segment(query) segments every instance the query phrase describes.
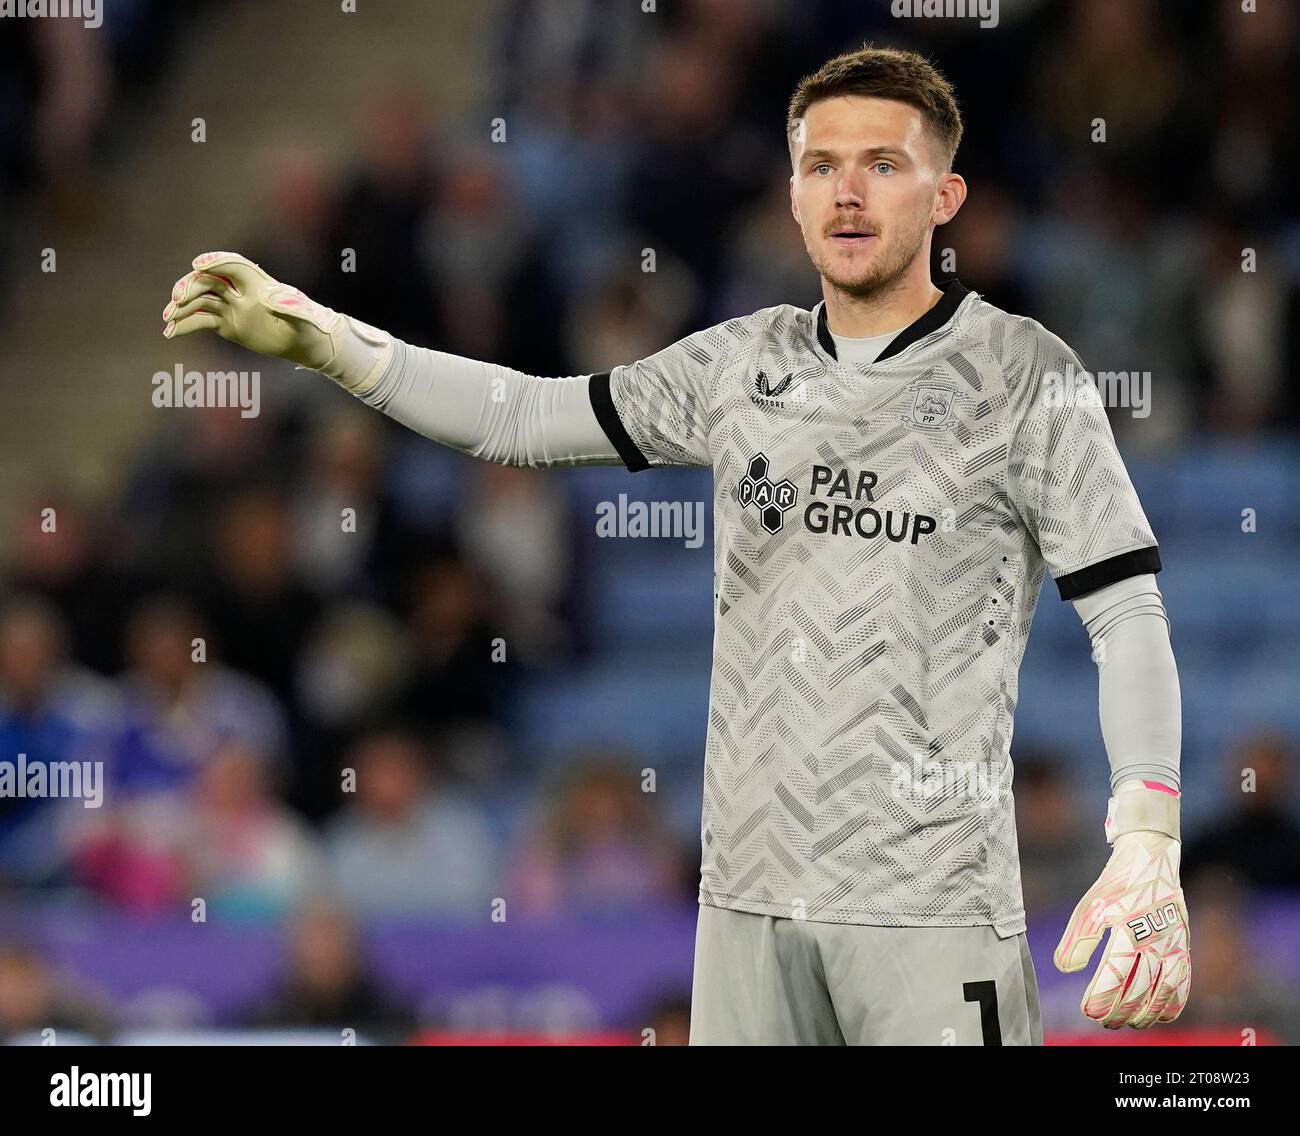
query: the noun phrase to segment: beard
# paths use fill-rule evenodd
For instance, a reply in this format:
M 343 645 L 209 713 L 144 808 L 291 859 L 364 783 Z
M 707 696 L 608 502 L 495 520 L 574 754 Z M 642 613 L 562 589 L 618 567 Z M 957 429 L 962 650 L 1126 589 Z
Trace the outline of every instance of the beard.
M 841 262 L 833 249 L 814 250 L 811 245 L 806 245 L 810 258 L 822 277 L 836 289 L 845 295 L 856 299 L 864 299 L 887 293 L 895 287 L 923 250 L 929 226 L 929 218 L 927 213 L 898 231 L 896 240 L 882 247 L 870 262 L 852 269 Z

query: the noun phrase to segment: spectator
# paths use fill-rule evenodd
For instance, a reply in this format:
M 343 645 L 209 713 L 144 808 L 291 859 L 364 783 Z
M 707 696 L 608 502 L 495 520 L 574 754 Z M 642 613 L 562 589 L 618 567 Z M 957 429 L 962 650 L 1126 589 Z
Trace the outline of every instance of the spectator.
M 122 680 L 127 704 L 127 731 L 116 759 L 115 780 L 124 793 L 183 790 L 191 784 L 197 770 L 221 742 L 234 738 L 245 741 L 254 752 L 265 754 L 270 761 L 283 758 L 287 728 L 281 708 L 266 687 L 208 656 L 208 629 L 186 601 L 157 597 L 136 612 L 127 628 L 131 667 Z
M 70 656 L 102 673 L 116 673 L 122 666 L 122 635 L 126 605 L 136 593 L 137 583 L 132 575 L 120 569 L 107 554 L 105 536 L 85 502 L 47 489 L 33 495 L 19 514 L 22 520 L 10 538 L 14 559 L 9 582 L 17 593 L 40 597 L 54 607 L 61 616 Z M 45 524 L 45 509 L 51 509 L 52 528 Z
M 447 556 L 419 566 L 411 576 L 409 626 L 413 649 L 412 665 L 396 704 L 396 715 L 434 733 L 459 725 L 491 723 L 496 720 L 514 671 L 509 639 L 501 640 L 506 629 L 490 622 L 487 595 L 481 575 L 460 559 Z
M 213 520 L 234 491 L 253 484 L 293 484 L 291 448 L 278 446 L 277 421 L 271 412 L 244 418 L 240 406 L 187 409 L 186 417 L 161 425 L 139 454 L 117 508 L 117 537 L 123 559 L 141 574 L 153 573 L 158 591 L 165 587 L 193 588 L 201 582 L 200 567 L 205 564 L 211 542 Z M 247 369 L 247 360 L 228 359 L 231 369 Z M 264 373 L 272 363 L 259 363 Z
M 382 571 L 381 560 L 397 552 L 390 508 L 381 494 L 385 452 L 383 420 L 358 405 L 350 405 L 317 421 L 308 442 L 307 467 L 296 489 L 292 506 L 291 552 L 295 575 L 323 599 L 376 594 Z
M 337 260 L 330 255 L 328 239 L 338 206 L 338 173 L 327 152 L 318 146 L 296 141 L 268 148 L 262 159 L 261 183 L 264 187 L 261 217 L 268 222 L 250 241 L 249 246 L 259 249 L 258 262 L 279 280 L 293 280 L 307 295 L 320 295 L 338 269 Z
M 225 746 L 237 742 L 280 769 L 286 734 L 282 712 L 269 692 L 255 681 L 197 653 L 207 633 L 191 607 L 179 600 L 159 597 L 136 612 L 127 630 L 131 668 L 122 680 L 125 722 L 107 770 L 112 803 L 83 820 L 76 835 L 75 866 L 77 877 L 96 894 L 139 915 L 164 910 L 187 899 L 187 850 L 193 827 L 192 800 L 204 766 Z
M 334 604 L 300 655 L 297 685 L 301 716 L 300 760 L 292 803 L 315 822 L 337 809 L 342 754 L 368 722 L 377 721 L 397 697 L 410 672 L 410 648 L 405 628 L 390 609 L 371 604 Z
M 529 913 L 544 915 L 613 912 L 641 904 L 687 900 L 683 852 L 655 818 L 646 795 L 639 790 L 636 770 L 623 763 L 600 757 L 578 760 L 572 765 L 537 828 L 516 852 L 508 890 L 509 899 Z
M 434 780 L 426 751 L 414 738 L 393 730 L 367 735 L 349 756 L 348 765 L 355 770 L 357 802 L 346 807 L 326 832 L 329 854 L 340 897 L 356 911 L 366 915 L 474 919 L 487 919 L 494 894 L 495 848 L 484 819 L 478 810 Z
M 0 757 L 11 763 L 24 754 L 27 768 L 57 762 L 99 762 L 98 792 L 102 803 L 105 766 L 122 728 L 121 707 L 110 683 L 66 659 L 66 628 L 53 609 L 43 601 L 19 597 L 0 612 Z M 76 800 L 7 796 L 0 797 L 0 882 L 28 884 L 61 882 L 69 857 L 68 835 L 71 825 L 81 821 L 87 798 Z
M 570 634 L 558 616 L 573 574 L 572 522 L 558 484 L 537 471 L 482 464 L 462 499 L 457 518 L 457 537 L 467 559 L 493 586 L 493 631 L 504 639 L 515 655 L 538 665 L 570 653 Z M 505 673 L 499 663 L 492 663 L 498 673 Z
M 362 957 L 355 930 L 340 912 L 324 904 L 315 904 L 302 911 L 288 927 L 287 972 L 277 987 L 243 1016 L 250 1025 L 263 1026 L 353 1029 L 361 1033 L 372 1033 L 379 1039 L 393 1040 L 411 1027 L 411 1015 L 390 999 L 379 987 Z
M 222 917 L 272 917 L 313 897 L 323 884 L 321 858 L 311 833 L 300 819 L 278 802 L 267 785 L 267 763 L 237 741 L 221 745 L 202 766 L 196 787 L 195 806 L 186 849 L 192 892 L 207 899 L 210 911 Z
M 361 319 L 382 324 L 397 337 L 418 342 L 442 342 L 445 338 L 436 297 L 437 288 L 419 254 L 421 232 L 437 182 L 433 162 L 433 128 L 426 99 L 412 90 L 390 85 L 378 91 L 363 107 L 359 143 L 363 150 L 361 165 L 346 179 L 335 218 L 337 227 L 326 242 L 329 248 L 355 251 L 354 271 L 331 273 L 318 300 Z
M 1182 867 L 1184 879 L 1193 879 L 1198 873 L 1214 868 L 1223 870 L 1239 883 L 1255 887 L 1300 891 L 1300 825 L 1296 822 L 1290 802 L 1289 781 L 1294 757 L 1289 743 L 1279 735 L 1266 733 L 1247 738 L 1231 750 L 1225 763 L 1225 785 L 1230 805 L 1223 816 L 1189 841 L 1184 851 Z
M 270 487 L 244 491 L 225 504 L 210 538 L 209 558 L 216 570 L 208 591 L 206 607 L 209 626 L 214 629 L 222 656 L 229 664 L 266 684 L 283 701 L 293 698 L 293 673 L 298 652 L 320 613 L 320 601 L 295 575 L 290 546 L 294 520 L 283 497 Z
M 76 1039 L 68 1034 L 104 1040 L 110 1029 L 107 1011 L 66 976 L 56 974 L 36 950 L 19 944 L 0 942 L 0 1043 L 26 1040 L 33 1044 L 76 1044 Z M 47 1030 L 55 1031 L 52 1039 L 43 1032 Z

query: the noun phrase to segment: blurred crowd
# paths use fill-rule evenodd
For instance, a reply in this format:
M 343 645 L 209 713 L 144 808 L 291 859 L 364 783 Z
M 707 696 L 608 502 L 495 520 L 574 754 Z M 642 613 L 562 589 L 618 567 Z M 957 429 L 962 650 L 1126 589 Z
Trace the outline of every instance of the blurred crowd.
M 118 498 L 106 504 L 46 491 L 24 509 L 0 592 L 0 757 L 104 763 L 107 803 L 0 798 L 0 905 L 73 897 L 137 918 L 187 914 L 201 896 L 211 917 L 285 923 L 286 979 L 240 1017 L 254 1023 L 414 1025 L 367 969 L 357 930 L 378 917 L 486 921 L 498 896 L 532 918 L 618 913 L 694 901 L 699 837 L 640 790 L 637 754 L 579 750 L 556 771 L 539 769 L 512 723 L 522 687 L 596 651 L 583 563 L 584 526 L 553 475 L 495 467 L 438 452 L 313 375 L 264 366 L 263 414 L 192 410 L 142 441 Z M 796 80 L 832 54 L 872 38 L 926 50 L 956 84 L 968 127 L 958 162 L 972 196 L 935 248 L 956 247 L 962 281 L 1005 309 L 1034 315 L 1077 347 L 1091 367 L 1155 371 L 1160 413 L 1115 425 L 1124 446 L 1171 450 L 1209 433 L 1249 437 L 1300 426 L 1300 242 L 1286 174 L 1299 156 L 1294 83 L 1300 8 L 1275 3 L 1244 19 L 1235 0 L 1197 6 L 1108 0 L 1065 5 L 1004 1 L 996 35 L 950 20 L 890 20 L 887 5 L 683 0 L 649 22 L 635 5 L 519 0 L 497 6 L 493 63 L 474 114 L 449 122 L 410 89 L 378 87 L 356 122 L 355 160 L 340 167 L 307 140 L 266 156 L 261 223 L 234 246 L 317 299 L 417 343 L 546 374 L 584 374 L 646 355 L 693 329 L 773 303 L 815 304 L 820 293 L 787 206 L 784 105 Z M 1289 738 L 1261 732 L 1221 756 L 1228 780 L 1255 768 L 1257 792 L 1224 792 L 1226 813 L 1184 850 L 1200 965 L 1188 1018 L 1211 1025 L 1248 1019 L 1295 1037 L 1295 1011 L 1276 998 L 1267 969 L 1226 965 L 1249 951 L 1240 885 L 1300 896 L 1300 837 L 1289 779 L 1296 757 Z M 69 166 L 112 164 L 100 129 L 114 94 L 150 78 L 139 62 L 165 57 L 166 6 L 142 1 L 87 72 L 94 114 L 59 76 L 80 65 L 54 28 L 0 41 L 0 197 L 64 183 Z M 1096 876 L 1098 851 L 1074 808 L 1075 755 L 1018 754 L 1017 799 L 1026 901 L 1032 916 L 1082 894 Z M 0 1036 L 50 1024 L 96 1032 L 112 1008 L 55 981 L 33 947 L 0 943 Z M 506 141 L 490 143 L 483 123 L 505 119 Z M 1258 272 L 1239 271 L 1244 247 L 1259 250 Z M 356 249 L 356 272 L 339 271 L 342 248 Z M 1105 117 L 1109 141 L 1090 141 L 1095 117 Z M 660 1007 L 676 1037 L 681 1006 Z
M 136 113 L 174 60 L 181 16 L 192 30 L 211 6 L 209 0 L 193 0 L 182 8 L 163 0 L 102 0 L 97 6 L 103 23 L 89 29 L 77 18 L 6 18 L 0 41 L 0 310 L 3 314 L 9 266 L 20 252 L 24 260 L 36 252 L 20 245 L 18 204 L 28 195 L 39 194 L 50 206 L 51 217 L 69 234 L 108 223 L 102 191 Z

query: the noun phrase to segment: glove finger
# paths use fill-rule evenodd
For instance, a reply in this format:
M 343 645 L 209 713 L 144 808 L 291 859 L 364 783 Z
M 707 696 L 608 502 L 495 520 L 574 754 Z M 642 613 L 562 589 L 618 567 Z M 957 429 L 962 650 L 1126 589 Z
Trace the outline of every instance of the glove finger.
M 212 274 L 196 271 L 188 274 L 176 282 L 171 293 L 171 301 L 181 304 L 198 295 L 211 292 L 224 296 L 240 294 L 229 280 Z
M 222 296 L 238 296 L 242 294 L 230 277 L 211 272 L 205 271 L 191 273 L 195 286 Z
M 1123 1008 L 1125 999 L 1135 983 L 1142 980 L 1140 961 L 1125 935 L 1113 928 L 1111 934 L 1093 977 L 1088 986 L 1081 1001 L 1081 1008 L 1084 1015 L 1109 1028 L 1119 1028 L 1128 1017 Z
M 1158 960 L 1147 999 L 1128 1020 L 1128 1024 L 1135 1029 L 1146 1029 L 1157 1022 L 1171 989 L 1169 979 L 1176 965 L 1168 960 Z
M 1163 1003 L 1157 1020 L 1161 1022 L 1172 1022 L 1180 1016 L 1187 1003 L 1190 992 L 1191 980 L 1191 970 L 1190 955 L 1185 953 L 1176 968 L 1169 984 L 1169 992 Z
M 1155 958 L 1149 951 L 1136 953 L 1129 968 L 1129 977 L 1121 990 L 1112 1010 L 1102 1024 L 1109 1028 L 1119 1028 L 1130 1023 L 1151 1001 L 1153 994 L 1153 968 L 1156 964 Z
M 164 337 L 171 338 L 181 335 L 185 335 L 195 331 L 209 329 L 215 330 L 220 327 L 221 321 L 219 317 L 207 312 L 198 312 L 177 323 L 169 322 L 164 329 Z
M 1177 995 L 1177 978 L 1171 971 L 1177 971 L 1177 966 L 1166 971 L 1160 988 L 1155 995 L 1149 1012 L 1143 1018 L 1144 1025 L 1152 1025 L 1165 1020 L 1172 1020 L 1182 1011 Z M 1168 1018 L 1164 1015 L 1171 1013 L 1173 1017 Z
M 239 254 L 227 252 L 208 252 L 196 257 L 192 263 L 194 269 L 228 278 L 241 293 L 252 295 L 261 287 L 274 282 L 273 278 L 252 261 Z
M 1178 962 L 1170 982 L 1171 991 L 1158 1020 L 1164 1022 L 1176 1020 L 1181 1014 L 1190 996 L 1191 980 L 1190 924 L 1182 890 L 1177 893 L 1177 903 L 1184 930 L 1170 954 L 1177 952 Z M 1172 965 L 1173 961 L 1171 957 L 1166 965 Z
M 210 293 L 203 293 L 179 304 L 174 300 L 164 309 L 163 318 L 165 322 L 177 322 L 199 311 L 204 311 L 220 316 L 225 314 L 226 306 L 222 298 Z
M 1089 890 L 1076 906 L 1054 953 L 1054 963 L 1059 971 L 1069 973 L 1081 970 L 1092 956 L 1106 929 L 1105 914 L 1106 906 L 1102 897 Z
M 1131 1024 L 1141 1029 L 1163 1020 L 1172 1020 L 1177 1017 L 1186 1001 L 1186 995 L 1190 982 L 1190 962 L 1185 944 L 1173 943 L 1160 955 L 1157 978 L 1154 983 L 1151 1001 Z M 1168 1018 L 1163 1017 L 1167 1012 L 1173 1015 Z
M 170 295 L 170 300 L 178 303 L 183 302 L 191 296 L 190 289 L 194 278 L 197 273 L 191 272 L 177 280 L 172 289 Z

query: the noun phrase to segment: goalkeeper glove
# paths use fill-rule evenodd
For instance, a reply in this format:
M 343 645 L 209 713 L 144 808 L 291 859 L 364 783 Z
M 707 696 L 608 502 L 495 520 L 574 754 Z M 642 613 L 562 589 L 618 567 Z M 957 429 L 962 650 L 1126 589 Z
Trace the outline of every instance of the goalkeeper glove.
M 209 252 L 194 258 L 192 271 L 178 280 L 163 314 L 166 338 L 206 329 L 263 355 L 284 359 L 309 369 L 320 371 L 357 395 L 363 395 L 378 381 L 394 351 L 389 334 L 315 303 L 297 289 L 279 282 L 246 257 L 226 252 Z
M 1111 932 L 1098 967 L 1080 1003 L 1084 1015 L 1113 1030 L 1126 1024 L 1138 1029 L 1177 1019 L 1187 1002 L 1191 980 L 1188 918 L 1180 882 L 1179 794 L 1156 783 L 1133 780 L 1120 785 L 1111 801 L 1106 823 L 1107 838 L 1113 845 L 1112 855 L 1101 875 L 1075 909 L 1054 955 L 1055 966 L 1063 972 L 1075 972 L 1086 966 L 1106 930 Z

